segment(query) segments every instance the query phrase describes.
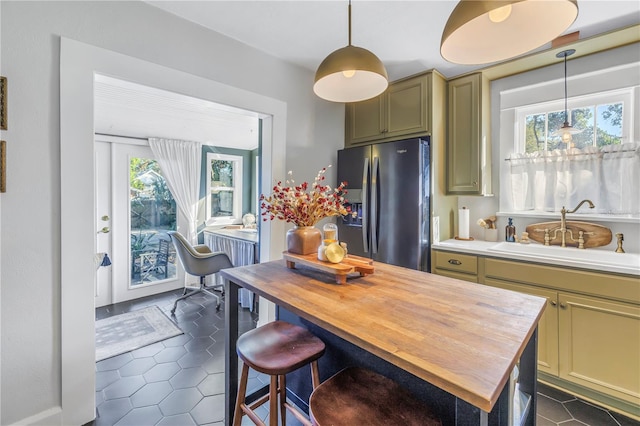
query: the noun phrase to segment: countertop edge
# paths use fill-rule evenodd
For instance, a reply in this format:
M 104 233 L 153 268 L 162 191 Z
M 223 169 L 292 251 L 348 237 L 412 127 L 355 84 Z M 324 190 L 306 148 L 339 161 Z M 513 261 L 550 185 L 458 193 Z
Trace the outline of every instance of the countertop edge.
M 517 261 L 522 261 L 548 265 L 552 265 L 585 270 L 607 274 L 618 274 L 628 276 L 640 276 L 640 268 L 632 266 L 627 267 L 605 264 L 599 264 L 595 262 L 590 262 L 542 256 L 537 254 L 533 255 L 518 253 L 507 253 L 489 250 L 489 248 L 497 244 L 497 242 L 479 241 L 464 241 L 452 239 L 437 243 L 433 243 L 431 247 L 435 250 L 471 254 L 486 257 L 498 258 Z

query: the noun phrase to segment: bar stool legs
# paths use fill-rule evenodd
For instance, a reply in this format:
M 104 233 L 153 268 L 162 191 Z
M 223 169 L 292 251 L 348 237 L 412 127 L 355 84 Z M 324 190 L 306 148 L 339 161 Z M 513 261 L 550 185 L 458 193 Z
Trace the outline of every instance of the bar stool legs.
M 233 426 L 241 426 L 242 416 L 247 415 L 256 425 L 266 426 L 253 410 L 269 401 L 269 426 L 278 426 L 278 410 L 282 425 L 286 425 L 286 411 L 292 413 L 299 421 L 305 425 L 311 426 L 311 422 L 291 404 L 286 401 L 286 374 L 296 370 L 306 365 L 310 365 L 312 378 L 312 385 L 314 389 L 320 384 L 317 360 L 324 354 L 325 346 L 323 342 L 307 330 L 301 327 L 281 321 L 275 321 L 245 333 L 237 341 L 237 352 L 243 363 L 233 421 Z M 249 404 L 246 403 L 246 396 L 249 368 L 270 376 L 269 393 Z
M 311 422 L 292 405 L 286 401 L 286 375 L 271 375 L 269 393 L 263 396 L 248 406 L 245 402 L 249 369 L 248 364 L 243 364 L 236 405 L 234 413 L 234 417 L 233 426 L 240 426 L 242 421 L 242 416 L 246 415 L 257 425 L 266 426 L 264 422 L 255 414 L 254 410 L 268 401 L 270 414 L 269 421 L 269 426 L 278 426 L 278 416 L 274 414 L 279 411 L 282 426 L 286 424 L 286 414 L 287 410 L 291 413 L 303 424 L 307 426 L 312 426 Z M 319 384 L 319 372 L 317 360 L 310 363 L 311 368 L 312 384 L 314 390 Z

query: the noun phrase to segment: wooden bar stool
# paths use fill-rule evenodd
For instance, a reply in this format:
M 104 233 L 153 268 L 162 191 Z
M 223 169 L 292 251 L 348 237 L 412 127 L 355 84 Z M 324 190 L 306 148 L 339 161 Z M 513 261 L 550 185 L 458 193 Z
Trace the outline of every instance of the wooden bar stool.
M 311 426 L 309 420 L 286 401 L 286 374 L 291 372 L 307 364 L 311 365 L 312 385 L 314 389 L 319 385 L 319 374 L 317 360 L 325 353 L 325 344 L 318 338 L 304 328 L 282 321 L 275 321 L 245 333 L 238 338 L 237 345 L 237 354 L 243 360 L 243 365 L 234 415 L 234 426 L 240 426 L 243 415 L 247 415 L 256 425 L 265 425 L 253 411 L 269 400 L 269 426 L 278 426 L 278 394 L 280 398 L 280 413 L 282 425 L 286 425 L 286 408 L 302 423 Z M 249 367 L 257 371 L 271 376 L 269 393 L 248 406 L 245 402 Z
M 310 398 L 310 415 L 313 426 L 328 426 L 376 425 L 385 426 L 391 425 L 420 426 L 442 425 L 440 419 L 432 413 L 429 408 L 417 400 L 395 382 L 372 371 L 360 368 L 348 368 L 339 372 L 324 382 L 313 391 Z

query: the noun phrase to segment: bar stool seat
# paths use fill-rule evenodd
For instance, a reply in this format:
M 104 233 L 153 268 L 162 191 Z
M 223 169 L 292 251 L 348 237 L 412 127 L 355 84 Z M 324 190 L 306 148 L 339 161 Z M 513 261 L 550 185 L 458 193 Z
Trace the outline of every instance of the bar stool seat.
M 392 425 L 415 426 L 442 426 L 439 418 L 433 414 L 429 408 L 417 400 L 398 384 L 390 379 L 367 369 L 351 367 L 339 372 L 318 386 L 311 395 L 309 405 L 312 424 L 316 426 L 328 426 L 376 425 L 385 426 Z
M 325 353 L 325 344 L 318 338 L 304 328 L 282 321 L 275 321 L 249 331 L 240 336 L 237 341 L 237 354 L 243 362 L 242 370 L 234 416 L 234 425 L 240 425 L 242 416 L 247 415 L 256 425 L 265 425 L 253 411 L 269 400 L 270 404 L 269 424 L 274 426 L 278 425 L 278 394 L 280 397 L 280 413 L 282 425 L 286 425 L 286 410 L 290 411 L 302 424 L 310 425 L 309 421 L 293 406 L 286 402 L 286 375 L 310 363 L 312 376 L 312 385 L 314 389 L 319 385 L 319 374 L 317 360 Z M 248 406 L 245 402 L 249 368 L 271 376 L 269 393 Z

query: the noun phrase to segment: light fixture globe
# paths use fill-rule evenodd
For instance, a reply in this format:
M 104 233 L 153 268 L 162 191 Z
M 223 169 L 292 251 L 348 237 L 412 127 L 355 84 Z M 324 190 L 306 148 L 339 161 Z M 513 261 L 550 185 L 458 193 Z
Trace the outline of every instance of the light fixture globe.
M 388 77 L 385 67 L 377 56 L 368 50 L 350 45 L 333 52 L 323 60 L 316 72 L 313 90 L 316 95 L 326 100 L 336 102 L 356 102 L 372 98 L 382 93 L 388 86 Z
M 578 14 L 577 0 L 461 0 L 451 14 L 444 29 L 441 41 L 441 56 L 449 62 L 467 65 L 485 64 L 509 59 L 533 50 L 556 38 L 574 22 Z

